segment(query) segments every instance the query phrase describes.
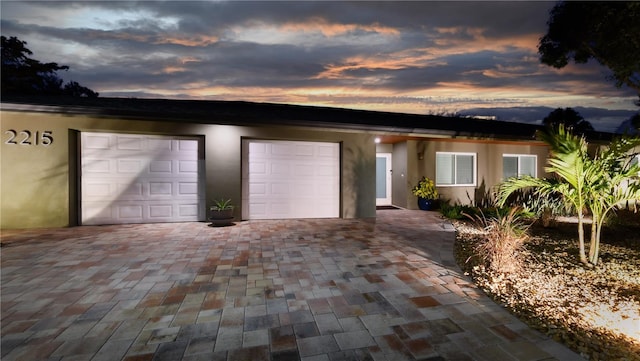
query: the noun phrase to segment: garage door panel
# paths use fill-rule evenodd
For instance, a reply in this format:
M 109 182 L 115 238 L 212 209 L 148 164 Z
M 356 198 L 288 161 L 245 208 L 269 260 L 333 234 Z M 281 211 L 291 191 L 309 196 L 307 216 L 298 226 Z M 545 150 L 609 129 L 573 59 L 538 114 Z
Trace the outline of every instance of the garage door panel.
M 243 216 L 250 219 L 287 218 L 323 218 L 339 216 L 339 143 L 277 141 L 249 140 L 243 158 L 247 166 L 243 172 Z M 329 198 L 321 201 L 319 197 Z
M 298 215 L 298 218 L 315 218 L 314 206 L 313 204 L 305 203 L 297 203 L 294 212 Z
M 338 150 L 336 147 L 326 146 L 321 145 L 316 148 L 318 158 L 333 158 L 338 156 Z
M 290 193 L 290 189 L 289 184 L 285 183 L 271 183 L 270 186 L 270 191 L 267 195 L 274 196 L 288 196 Z
M 149 197 L 164 196 L 173 196 L 173 182 L 160 182 L 154 181 L 149 183 Z
M 116 139 L 117 144 L 116 149 L 121 150 L 137 150 L 139 151 L 143 149 L 143 143 L 144 139 L 139 136 L 117 136 Z
M 266 202 L 257 200 L 251 200 L 253 201 L 247 203 L 248 207 L 246 208 L 250 210 L 250 213 L 249 218 L 252 219 L 263 219 L 267 218 L 268 215 L 267 210 L 267 206 Z
M 107 150 L 111 148 L 111 137 L 108 135 L 104 135 L 94 134 L 92 135 L 88 135 L 83 138 L 83 148 L 86 150 L 91 150 L 96 149 L 103 150 Z
M 335 185 L 331 184 L 323 184 L 325 185 L 320 184 L 315 188 L 315 192 L 314 193 L 324 198 L 328 197 L 337 193 L 339 189 L 336 189 Z
M 117 184 L 117 193 L 110 196 L 109 199 L 116 197 L 123 200 L 144 200 L 145 196 L 143 184 L 139 182 L 131 183 Z
M 267 194 L 267 187 L 266 183 L 260 182 L 253 182 L 249 185 L 248 189 L 251 195 L 255 196 L 256 197 Z
M 194 204 L 182 204 L 178 205 L 178 217 L 182 219 L 183 218 L 188 218 L 197 217 L 199 213 L 198 204 L 196 203 L 192 203 Z
M 178 182 L 177 193 L 178 196 L 189 196 L 196 195 L 197 197 L 199 190 L 198 183 L 196 182 Z
M 169 219 L 172 217 L 173 211 L 173 206 L 170 204 L 158 204 L 156 205 L 150 205 L 148 206 L 149 212 L 149 218 L 154 219 Z
M 287 156 L 291 154 L 295 151 L 294 150 L 292 145 L 287 143 L 282 142 L 280 143 L 273 143 L 268 145 L 267 149 L 271 148 L 270 149 L 270 154 L 273 156 Z
M 316 175 L 320 177 L 338 177 L 337 171 L 334 166 L 324 165 L 320 165 L 314 168 L 315 172 Z
M 267 143 L 254 142 L 250 142 L 249 145 L 249 150 L 255 159 L 260 159 L 260 156 L 266 154 Z
M 83 198 L 91 197 L 99 199 L 104 198 L 108 198 L 112 197 L 115 193 L 112 189 L 112 184 L 107 182 L 98 183 L 86 184 L 83 188 Z
M 197 152 L 198 150 L 198 141 L 196 140 L 178 140 L 178 149 L 183 152 Z
M 314 147 L 313 145 L 301 144 L 297 144 L 295 147 L 295 154 L 302 157 L 313 156 L 314 154 Z
M 263 175 L 267 174 L 267 163 L 264 161 L 256 161 L 258 160 L 250 162 L 249 167 L 249 173 L 253 175 L 254 177 L 259 175 Z
M 163 174 L 167 175 L 173 173 L 173 169 L 172 162 L 171 160 L 152 160 L 149 164 L 149 173 L 154 174 Z
M 143 223 L 152 222 L 197 221 L 205 218 L 204 188 L 198 155 L 199 140 L 194 139 L 133 134 L 82 133 L 81 150 L 82 224 Z
M 94 159 L 83 162 L 83 173 L 94 173 L 109 174 L 114 167 L 112 167 L 111 162 L 107 159 Z
M 155 152 L 153 153 L 158 153 L 158 151 L 163 151 L 170 152 L 172 149 L 172 139 L 151 138 L 149 139 L 148 140 L 148 148 L 149 150 Z
M 145 169 L 145 165 L 142 160 L 134 159 L 119 159 L 116 164 L 117 164 L 116 168 L 118 173 L 139 173 Z
M 196 161 L 184 160 L 180 160 L 178 164 L 178 172 L 179 174 L 188 173 L 197 173 L 198 171 L 198 162 Z
M 304 178 L 309 177 L 313 177 L 315 174 L 315 168 L 313 165 L 305 164 L 298 164 L 294 165 L 294 174 L 298 177 L 302 177 Z
M 280 162 L 278 162 L 274 160 L 269 163 L 269 167 L 268 168 L 270 171 L 269 175 L 274 176 L 280 177 L 291 176 L 290 169 L 290 165 L 286 163 Z
M 311 182 L 297 182 L 291 185 L 292 193 L 291 191 L 292 198 L 297 199 L 315 199 L 318 195 L 316 191 L 317 186 Z
M 108 222 L 116 217 L 115 211 L 111 204 L 107 202 L 92 202 L 91 204 L 83 207 L 82 211 L 82 215 L 83 219 L 90 219 L 95 221 L 97 223 L 90 223 L 93 224 L 100 224 L 100 222 Z
M 271 201 L 269 205 L 270 207 L 269 212 L 270 210 L 270 214 L 274 215 L 274 216 L 279 218 L 288 216 L 291 212 L 291 206 L 289 202 Z
M 139 204 L 128 204 L 126 205 L 116 205 L 117 219 L 129 220 L 142 221 L 143 217 L 143 206 Z

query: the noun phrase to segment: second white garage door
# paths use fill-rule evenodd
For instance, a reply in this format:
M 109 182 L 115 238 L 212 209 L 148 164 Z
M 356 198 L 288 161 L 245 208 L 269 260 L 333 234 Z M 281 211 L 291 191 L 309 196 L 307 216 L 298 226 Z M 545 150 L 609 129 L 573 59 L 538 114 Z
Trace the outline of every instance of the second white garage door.
M 339 143 L 286 141 L 249 140 L 245 142 L 243 148 L 243 219 L 326 218 L 339 217 L 340 199 L 340 147 Z

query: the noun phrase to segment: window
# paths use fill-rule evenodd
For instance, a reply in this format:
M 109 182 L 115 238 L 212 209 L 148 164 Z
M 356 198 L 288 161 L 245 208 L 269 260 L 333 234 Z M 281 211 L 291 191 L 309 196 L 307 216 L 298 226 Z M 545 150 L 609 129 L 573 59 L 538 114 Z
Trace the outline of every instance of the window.
M 525 175 L 536 177 L 537 175 L 537 155 L 527 155 L 507 154 L 503 154 L 503 180 L 512 177 L 519 177 Z
M 438 152 L 436 154 L 436 185 L 441 186 L 475 186 L 476 182 L 476 153 L 460 153 Z

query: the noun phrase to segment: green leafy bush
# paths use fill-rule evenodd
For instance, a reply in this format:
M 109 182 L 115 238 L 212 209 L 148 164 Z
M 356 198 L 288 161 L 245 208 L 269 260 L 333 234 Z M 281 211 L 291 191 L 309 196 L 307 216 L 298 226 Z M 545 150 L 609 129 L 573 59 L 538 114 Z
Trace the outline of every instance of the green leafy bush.
M 456 204 L 452 205 L 447 202 L 442 202 L 440 209 L 441 214 L 445 217 L 449 219 L 463 219 L 470 215 L 473 216 L 477 215 L 479 213 L 479 209 L 473 206 Z
M 430 179 L 426 177 L 422 177 L 418 184 L 412 188 L 412 194 L 420 198 L 429 199 L 434 199 L 432 200 L 438 199 L 438 192 L 436 188 L 435 183 Z
M 234 208 L 231 199 L 217 199 L 213 201 L 213 205 L 210 208 L 210 210 L 215 211 L 229 210 Z

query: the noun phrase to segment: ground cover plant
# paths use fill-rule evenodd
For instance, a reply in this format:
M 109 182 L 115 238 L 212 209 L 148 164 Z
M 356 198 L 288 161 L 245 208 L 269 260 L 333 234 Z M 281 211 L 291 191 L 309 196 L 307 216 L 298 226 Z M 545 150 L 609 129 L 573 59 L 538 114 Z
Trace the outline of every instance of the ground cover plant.
M 457 262 L 467 275 L 486 293 L 532 327 L 561 342 L 590 360 L 640 360 L 640 214 L 629 211 L 619 211 L 616 217 L 603 226 L 598 265 L 592 266 L 580 262 L 578 245 L 576 241 L 575 223 L 558 221 L 552 227 L 544 227 L 540 221 L 529 224 L 524 237 L 520 232 L 521 228 L 507 225 L 508 217 L 516 218 L 515 213 L 502 214 L 492 220 L 478 223 L 477 217 L 453 220 L 457 233 L 455 252 Z M 512 253 L 514 262 L 508 263 L 506 267 L 493 264 L 493 254 L 502 250 Z M 491 239 L 500 239 L 500 246 L 491 245 Z M 504 263 L 508 258 L 495 258 Z M 590 235 L 588 226 L 585 236 Z M 513 242 L 505 247 L 504 242 Z

